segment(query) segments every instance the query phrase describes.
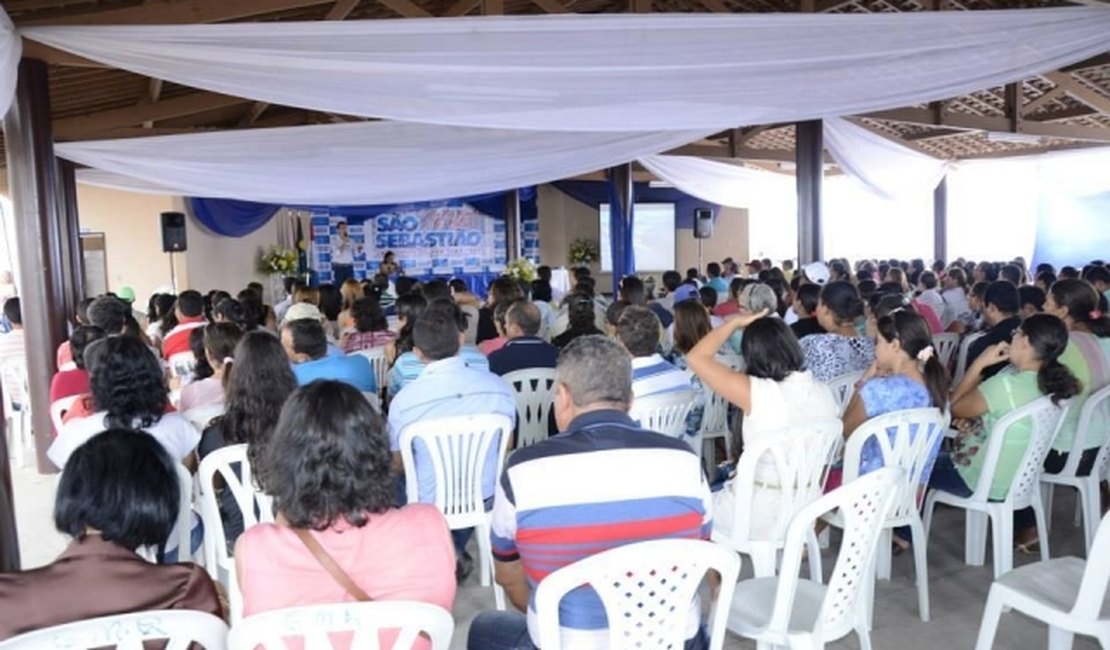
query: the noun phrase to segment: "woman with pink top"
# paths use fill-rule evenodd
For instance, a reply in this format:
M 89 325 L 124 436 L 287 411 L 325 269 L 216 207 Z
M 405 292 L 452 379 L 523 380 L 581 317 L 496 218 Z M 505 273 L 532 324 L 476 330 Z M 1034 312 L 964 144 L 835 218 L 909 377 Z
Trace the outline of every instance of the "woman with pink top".
M 285 405 L 273 436 L 258 463 L 256 476 L 267 493 L 273 496 L 277 523 L 253 526 L 238 539 L 235 549 L 236 571 L 243 595 L 244 615 L 298 606 L 367 600 L 404 600 L 430 603 L 451 611 L 456 589 L 454 549 L 444 516 L 431 504 L 412 504 L 395 509 L 391 455 L 384 421 L 356 389 L 336 381 L 316 381 L 297 390 Z M 383 634 L 382 647 L 392 647 L 392 635 Z M 428 648 L 427 640 L 419 640 L 415 647 Z M 339 568 L 324 568 L 328 558 Z

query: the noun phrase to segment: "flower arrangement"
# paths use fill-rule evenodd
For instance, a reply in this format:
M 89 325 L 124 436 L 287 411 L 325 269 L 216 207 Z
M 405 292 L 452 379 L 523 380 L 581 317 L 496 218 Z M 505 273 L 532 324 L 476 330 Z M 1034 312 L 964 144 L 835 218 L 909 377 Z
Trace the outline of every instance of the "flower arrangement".
M 571 265 L 586 265 L 598 261 L 600 257 L 599 246 L 597 240 L 579 238 L 573 241 L 569 248 L 569 261 Z
M 513 279 L 519 282 L 529 283 L 536 279 L 536 267 L 529 258 L 521 257 L 508 263 L 502 275 Z
M 287 276 L 295 274 L 298 268 L 298 253 L 294 250 L 277 246 L 273 246 L 266 252 L 261 255 L 259 261 L 259 268 L 260 272 L 268 274 L 279 274 L 283 276 Z

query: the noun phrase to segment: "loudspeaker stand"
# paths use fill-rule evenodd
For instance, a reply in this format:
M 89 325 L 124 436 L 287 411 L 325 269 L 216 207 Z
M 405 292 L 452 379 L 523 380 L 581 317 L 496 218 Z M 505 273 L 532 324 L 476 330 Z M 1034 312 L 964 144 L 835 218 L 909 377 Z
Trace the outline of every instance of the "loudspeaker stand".
M 174 257 L 175 253 L 171 251 L 169 254 L 171 277 L 171 285 L 174 295 L 178 295 L 178 290 L 176 274 L 176 267 L 174 261 Z

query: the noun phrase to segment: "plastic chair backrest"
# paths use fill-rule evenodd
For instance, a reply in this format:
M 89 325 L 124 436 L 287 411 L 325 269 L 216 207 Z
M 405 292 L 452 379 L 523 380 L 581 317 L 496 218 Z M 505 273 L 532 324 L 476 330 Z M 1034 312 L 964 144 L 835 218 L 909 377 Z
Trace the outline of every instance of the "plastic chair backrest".
M 1103 516 L 1092 545 L 1087 554 L 1088 558 L 1083 576 L 1071 614 L 1076 617 L 1090 621 L 1094 621 L 1100 618 L 1110 578 L 1110 517 Z
M 751 518 L 756 488 L 773 487 L 780 498 L 773 527 L 767 540 L 783 540 L 792 517 L 800 510 L 822 495 L 829 466 L 834 462 L 841 447 L 843 426 L 839 419 L 825 419 L 798 424 L 764 436 L 760 441 L 746 447 L 737 464 L 732 539 L 740 549 L 751 536 Z M 764 457 L 774 465 L 775 484 L 758 480 L 756 475 Z
M 958 386 L 967 368 L 969 349 L 970 345 L 984 334 L 980 332 L 966 335 L 960 343 L 955 369 L 952 375 L 951 386 Z
M 927 481 L 923 475 L 927 468 L 931 468 L 930 458 L 934 458 L 946 428 L 946 417 L 938 408 L 926 408 L 895 411 L 869 419 L 860 425 L 851 435 L 845 445 L 843 483 L 857 479 L 859 475 L 861 455 L 869 440 L 873 449 L 877 447 L 881 454 L 882 466 L 902 469 L 905 473 L 905 483 L 902 487 L 904 497 L 896 506 L 891 518 L 907 517 L 920 509 L 919 499 L 924 496 L 924 490 L 917 489 Z
M 41 650 L 45 648 L 65 648 L 69 650 L 82 650 L 107 647 L 119 650 L 144 650 L 143 641 L 168 640 L 165 650 L 188 650 L 193 641 L 208 650 L 225 650 L 228 631 L 227 625 L 217 617 L 204 612 L 185 610 L 156 610 L 101 617 L 56 626 L 24 634 L 0 643 L 1 650 Z
M 826 383 L 832 392 L 839 409 L 839 412 L 842 416 L 849 404 L 856 390 L 856 385 L 863 376 L 863 372 L 853 372 L 844 374 L 833 378 Z
M 652 395 L 634 399 L 629 415 L 632 420 L 638 422 L 641 428 L 663 434 L 673 438 L 686 439 L 686 418 L 693 405 L 694 395 L 692 390 L 680 390 Z
M 187 468 L 181 463 L 174 463 L 179 483 L 179 506 L 177 520 L 170 537 L 176 538 L 178 553 L 178 562 L 189 562 L 192 557 L 192 545 L 193 511 L 192 506 L 193 502 L 194 478 Z
M 19 405 L 21 410 L 25 408 L 29 409 L 30 405 L 27 396 L 27 370 L 26 363 L 21 359 L 12 358 L 0 365 L 0 388 L 2 386 L 4 414 L 8 417 L 14 417 L 15 405 Z M 19 400 L 15 399 L 18 395 Z
M 418 476 L 415 464 L 414 443 L 420 441 L 428 452 L 436 481 L 434 503 L 444 514 L 452 529 L 471 523 L 475 525 L 486 522 L 483 493 L 483 470 L 491 446 L 496 444 L 499 450 L 496 456 L 496 476 L 500 476 L 509 439 L 512 433 L 512 421 L 504 415 L 483 414 L 425 419 L 407 426 L 401 433 L 399 442 L 405 474 L 407 499 L 409 503 L 420 502 Z
M 988 435 L 987 447 L 978 453 L 986 453 L 978 483 L 970 500 L 983 503 L 988 501 L 995 474 L 1004 446 L 1005 438 L 1015 424 L 1029 418 L 1032 429 L 1029 440 L 1021 461 L 1008 487 L 1004 503 L 1026 506 L 1035 490 L 1039 490 L 1039 483 L 1045 457 L 1063 419 L 1067 404 L 1063 401 L 1060 406 L 1055 405 L 1049 396 L 1044 396 L 1012 411 L 997 421 Z
M 609 648 L 683 648 L 692 603 L 707 571 L 713 569 L 721 575 L 720 590 L 710 618 L 712 623 L 710 650 L 719 650 L 723 644 L 727 614 L 740 567 L 739 557 L 729 549 L 706 541 L 683 539 L 664 539 L 624 545 L 585 558 L 551 573 L 538 584 L 535 596 L 535 608 L 541 647 L 545 650 L 559 650 L 563 647 L 559 624 L 559 606 L 562 599 L 571 590 L 587 584 L 595 591 L 603 604 L 609 625 Z
M 228 639 L 228 650 L 286 650 L 285 638 L 299 638 L 304 640 L 304 647 L 313 650 L 322 650 L 341 647 L 379 649 L 379 635 L 384 632 L 396 632 L 397 637 L 390 647 L 394 650 L 410 650 L 421 632 L 431 641 L 431 650 L 448 650 L 454 629 L 454 621 L 450 613 L 438 606 L 423 602 L 378 600 L 378 601 L 305 606 L 271 611 L 244 618 L 233 626 Z M 353 632 L 353 639 L 341 646 L 332 644 L 329 635 L 337 632 Z
M 82 395 L 74 395 L 72 396 L 64 397 L 57 400 L 52 403 L 50 409 L 51 419 L 56 432 L 60 432 L 64 425 L 63 420 L 65 413 L 71 409 L 73 405 Z
M 245 530 L 261 522 L 274 522 L 272 498 L 255 487 L 252 469 L 248 459 L 246 444 L 238 444 L 225 447 L 212 452 L 201 461 L 197 475 L 206 540 L 204 546 L 206 568 L 212 578 L 218 581 L 220 569 L 234 573 L 234 567 L 225 542 L 226 538 L 215 487 L 215 479 L 217 475 L 221 478 L 225 489 L 230 492 L 241 513 Z
M 888 518 L 901 497 L 900 487 L 904 482 L 902 469 L 882 468 L 841 486 L 801 509 L 794 517 L 787 532 L 783 558 L 769 629 L 787 631 L 791 619 L 803 548 L 812 532 L 816 520 L 824 514 L 836 510 L 844 519 L 844 533 L 837 559 L 832 571 L 816 622 L 815 639 L 834 638 L 855 625 L 861 615 L 858 611 L 864 583 L 868 580 L 883 522 Z
M 172 375 L 186 380 L 191 378 L 195 370 L 196 362 L 195 355 L 190 351 L 184 351 L 170 356 L 166 361 Z
M 380 346 L 357 351 L 358 352 L 352 353 L 367 358 L 372 367 L 377 388 L 379 392 L 388 384 L 388 380 L 389 369 L 385 357 L 385 347 Z
M 508 373 L 502 377 L 513 391 L 516 406 L 518 433 L 515 448 L 525 447 L 548 438 L 548 425 L 549 415 L 553 405 L 553 396 L 555 381 L 555 370 L 551 368 L 529 368 Z
M 1096 433 L 1093 428 L 1097 425 L 1104 427 L 1110 426 L 1110 384 L 1087 396 L 1080 413 L 1073 444 L 1064 467 L 1060 473 L 1061 476 L 1076 477 L 1082 454 L 1089 446 L 1088 440 Z M 1105 438 L 1101 445 L 1091 472 L 1091 476 L 1104 476 L 1110 460 L 1110 436 L 1104 431 Z
M 951 372 L 952 363 L 957 354 L 960 344 L 960 334 L 955 333 L 947 332 L 933 335 L 932 340 L 936 356 L 945 370 Z

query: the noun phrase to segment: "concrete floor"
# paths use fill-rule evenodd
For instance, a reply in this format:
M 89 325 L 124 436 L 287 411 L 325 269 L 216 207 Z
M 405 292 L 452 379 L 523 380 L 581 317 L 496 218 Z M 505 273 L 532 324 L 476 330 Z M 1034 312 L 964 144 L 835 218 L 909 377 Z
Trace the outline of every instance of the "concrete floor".
M 974 646 L 987 593 L 992 580 L 992 566 L 968 567 L 963 564 L 963 515 L 958 511 L 943 509 L 937 513 L 929 549 L 930 593 L 932 620 L 926 624 L 918 619 L 912 555 L 906 554 L 894 558 L 892 581 L 878 582 L 872 643 L 876 650 L 965 650 Z M 29 568 L 49 563 L 64 547 L 67 541 L 52 528 L 52 497 L 54 477 L 38 475 L 33 469 L 13 467 L 13 479 L 21 547 L 24 566 Z M 1047 627 L 1016 613 L 1003 614 L 995 649 L 1030 650 L 1046 647 Z M 1055 500 L 1054 525 L 1050 537 L 1051 556 L 1084 555 L 1081 530 L 1072 526 L 1074 499 L 1063 492 Z M 459 590 L 454 609 L 458 629 L 451 645 L 452 650 L 464 648 L 469 623 L 477 613 L 493 607 L 492 590 L 479 586 L 473 574 Z M 752 649 L 754 643 L 731 636 L 725 642 L 726 649 Z M 835 649 L 859 648 L 856 637 L 850 636 L 827 647 Z M 1099 647 L 1093 639 L 1078 637 L 1074 649 L 1083 650 Z M 824 554 L 826 573 L 832 568 L 836 546 L 834 541 L 833 547 Z M 1017 555 L 1014 563 L 1019 566 L 1037 560 L 1036 556 Z M 750 575 L 750 566 L 745 562 L 743 575 Z

